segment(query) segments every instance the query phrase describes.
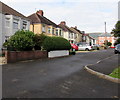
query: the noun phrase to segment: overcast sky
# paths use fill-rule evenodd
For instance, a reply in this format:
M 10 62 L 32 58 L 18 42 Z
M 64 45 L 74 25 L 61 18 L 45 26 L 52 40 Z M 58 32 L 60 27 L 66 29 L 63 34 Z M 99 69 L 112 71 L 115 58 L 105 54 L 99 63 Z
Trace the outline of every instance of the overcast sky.
M 118 1 L 120 0 L 0 0 L 9 6 L 13 8 L 19 12 L 25 15 L 25 16 L 29 16 L 30 14 L 34 13 L 38 10 L 43 10 L 44 12 L 44 16 L 51 20 L 57 24 L 58 24 L 62 21 L 66 21 L 68 27 L 74 26 L 77 26 L 79 30 L 84 31 L 87 33 L 98 32 L 104 32 L 105 28 L 104 22 L 106 21 L 107 25 L 107 32 L 111 32 L 111 31 L 114 27 L 118 19 Z

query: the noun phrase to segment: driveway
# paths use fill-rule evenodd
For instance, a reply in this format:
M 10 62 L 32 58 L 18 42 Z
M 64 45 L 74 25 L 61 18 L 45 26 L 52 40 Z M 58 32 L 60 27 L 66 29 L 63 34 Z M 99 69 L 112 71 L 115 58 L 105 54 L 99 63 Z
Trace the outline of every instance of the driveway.
M 77 54 L 72 56 L 60 58 L 30 61 L 21 62 L 10 64 L 4 65 L 3 68 L 3 97 L 6 98 L 114 98 L 118 97 L 118 84 L 102 79 L 99 78 L 85 71 L 83 67 L 89 64 L 93 64 L 100 60 L 104 59 L 108 57 L 115 57 L 114 62 L 116 62 L 116 57 L 118 56 L 113 53 L 113 49 L 109 49 L 107 50 L 102 50 L 94 52 L 80 53 Z M 117 63 L 115 63 L 115 67 L 117 66 Z M 102 66 L 106 66 L 106 63 L 105 65 Z

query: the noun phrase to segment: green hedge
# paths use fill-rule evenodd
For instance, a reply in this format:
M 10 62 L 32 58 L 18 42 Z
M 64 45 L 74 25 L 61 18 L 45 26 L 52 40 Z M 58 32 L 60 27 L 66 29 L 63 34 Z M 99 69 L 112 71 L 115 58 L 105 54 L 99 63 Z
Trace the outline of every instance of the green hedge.
M 33 42 L 34 34 L 35 33 L 28 31 L 21 30 L 23 31 L 18 31 L 12 36 L 11 36 L 9 40 L 3 44 L 3 46 L 7 47 L 8 50 L 13 51 L 28 51 L 33 49 L 34 45 L 34 40 Z
M 44 41 L 47 36 L 43 34 L 35 34 L 34 39 L 33 40 L 35 44 L 34 49 L 37 50 L 41 50 L 42 45 Z
M 61 37 L 48 37 L 44 40 L 43 44 L 43 48 L 48 51 L 59 50 L 70 50 L 71 49 L 71 45 L 70 45 L 69 41 Z

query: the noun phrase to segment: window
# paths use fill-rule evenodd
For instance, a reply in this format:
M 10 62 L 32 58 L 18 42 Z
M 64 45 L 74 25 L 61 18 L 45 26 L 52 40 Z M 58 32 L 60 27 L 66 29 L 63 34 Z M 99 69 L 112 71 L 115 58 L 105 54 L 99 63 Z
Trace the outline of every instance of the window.
M 52 33 L 54 36 L 54 28 L 52 28 Z
M 5 23 L 6 27 L 10 27 L 10 19 L 6 18 L 6 19 Z
M 60 36 L 62 36 L 62 30 L 60 30 L 59 33 Z
M 18 20 L 14 19 L 13 22 L 13 27 L 14 29 L 18 29 Z
M 43 25 L 42 30 L 42 32 L 45 32 L 45 25 Z
M 70 34 L 71 35 L 69 32 L 69 38 L 71 38 Z
M 23 21 L 23 29 L 27 29 L 27 22 L 25 21 Z
M 77 34 L 74 34 L 74 39 L 76 39 L 78 37 Z
M 51 33 L 50 27 L 48 27 L 48 33 Z
M 70 35 L 72 35 L 71 37 L 73 40 L 73 33 Z
M 58 36 L 58 29 L 56 29 L 56 36 Z

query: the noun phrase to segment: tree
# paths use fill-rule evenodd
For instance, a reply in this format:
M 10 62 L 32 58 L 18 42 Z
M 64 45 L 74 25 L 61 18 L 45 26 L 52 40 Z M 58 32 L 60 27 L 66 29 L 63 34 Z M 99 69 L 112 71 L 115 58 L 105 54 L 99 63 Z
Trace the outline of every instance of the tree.
M 115 26 L 115 29 L 112 30 L 112 34 L 113 32 L 115 37 L 120 37 L 120 21 L 118 21 Z

